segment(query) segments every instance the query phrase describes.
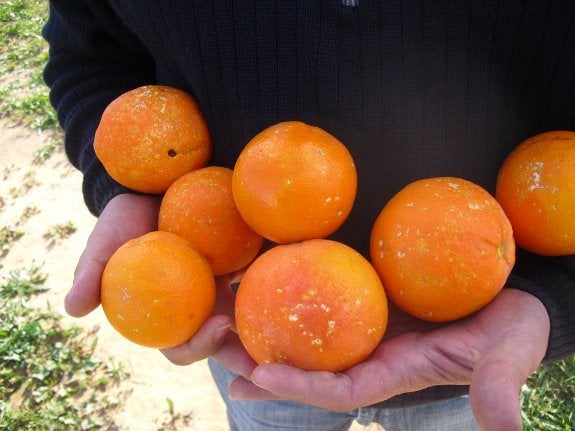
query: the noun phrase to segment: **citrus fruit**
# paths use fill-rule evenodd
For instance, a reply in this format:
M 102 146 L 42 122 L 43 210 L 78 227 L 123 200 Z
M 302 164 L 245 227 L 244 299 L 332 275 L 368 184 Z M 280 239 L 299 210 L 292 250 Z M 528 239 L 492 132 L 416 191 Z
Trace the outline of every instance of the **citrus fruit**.
M 267 239 L 279 243 L 289 243 L 315 238 L 324 238 L 337 230 L 349 214 L 354 202 L 357 184 L 356 169 L 351 154 L 341 142 L 322 129 L 299 122 L 292 121 L 277 124 L 264 130 L 255 136 L 241 152 L 235 164 L 232 185 L 235 202 L 242 216 L 251 227 Z
M 129 241 L 119 248 L 112 256 L 106 266 L 102 277 L 101 288 L 101 300 L 103 309 L 108 320 L 117 331 L 132 342 L 148 347 L 165 348 L 181 344 L 191 338 L 212 312 L 215 304 L 215 280 L 208 263 L 193 247 L 188 241 L 172 233 L 155 231 Z
M 278 245 L 262 254 L 250 265 L 241 281 L 236 300 L 236 323 L 239 336 L 248 353 L 257 363 L 282 362 L 305 370 L 340 371 L 359 362 L 369 355 L 382 339 L 387 323 L 387 305 L 385 293 L 377 274 L 367 259 L 348 246 L 335 241 L 324 239 L 313 239 L 297 243 Z
M 575 131 L 552 131 L 539 134 L 524 141 L 510 153 L 500 169 L 497 181 L 496 196 L 511 222 L 517 244 L 521 247 L 536 254 L 552 256 L 575 254 Z
M 97 156 L 110 176 L 122 185 L 139 192 L 156 194 L 164 192 L 173 181 L 185 173 L 206 165 L 212 151 L 211 137 L 201 110 L 193 97 L 181 90 L 167 86 L 147 85 L 124 93 L 111 102 L 104 111 L 96 131 L 94 141 L 94 149 Z
M 222 275 L 241 269 L 254 259 L 262 245 L 264 239 L 247 225 L 236 208 L 232 194 L 232 170 L 223 167 L 211 166 L 189 172 L 178 179 L 170 186 L 163 197 L 159 212 L 159 230 L 175 233 L 190 241 L 209 262 L 215 275 Z
M 423 320 L 440 322 L 454 320 L 468 315 L 480 309 L 492 300 L 504 285 L 515 261 L 515 247 L 511 225 L 495 198 L 480 186 L 459 178 L 439 177 L 416 181 L 406 186 L 388 201 L 378 216 L 372 228 L 370 244 L 371 261 L 381 278 L 390 299 L 404 311 Z

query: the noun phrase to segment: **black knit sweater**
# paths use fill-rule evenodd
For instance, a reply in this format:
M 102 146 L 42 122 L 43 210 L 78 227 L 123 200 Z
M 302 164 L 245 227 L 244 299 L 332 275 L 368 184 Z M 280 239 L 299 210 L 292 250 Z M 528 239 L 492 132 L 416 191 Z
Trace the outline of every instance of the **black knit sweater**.
M 350 150 L 357 164 L 359 185 L 355 207 L 345 224 L 334 236 L 367 254 L 371 224 L 385 203 L 394 193 L 413 180 L 435 176 L 459 176 L 477 183 L 493 193 L 498 169 L 506 156 L 521 140 L 543 131 L 562 129 L 575 130 L 575 2 L 571 0 L 542 1 L 536 0 L 369 0 L 215 1 L 139 0 L 52 0 L 50 20 L 43 31 L 52 51 L 44 75 L 66 136 L 66 151 L 72 163 L 84 173 L 84 196 L 89 209 L 97 216 L 112 197 L 126 191 L 108 177 L 92 150 L 93 135 L 104 107 L 122 92 L 144 84 L 158 83 L 181 88 L 196 97 L 207 119 L 215 144 L 211 163 L 231 167 L 242 148 L 259 130 L 281 121 L 298 120 L 320 127 L 339 138 Z M 547 361 L 575 352 L 575 257 L 543 258 L 518 250 L 517 264 L 507 284 L 538 296 L 547 307 L 552 323 Z

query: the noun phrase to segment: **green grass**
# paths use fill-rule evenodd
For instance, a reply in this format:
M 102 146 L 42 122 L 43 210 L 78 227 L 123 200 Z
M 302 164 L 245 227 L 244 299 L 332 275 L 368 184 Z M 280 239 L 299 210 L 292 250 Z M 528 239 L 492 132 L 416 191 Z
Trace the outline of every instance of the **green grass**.
M 16 241 L 24 235 L 24 231 L 18 230 L 11 226 L 2 226 L 0 229 L 0 258 L 6 256 L 10 250 L 14 242 Z
M 43 285 L 47 277 L 36 267 L 8 272 L 3 276 L 0 294 L 0 430 L 6 431 L 27 430 L 35 431 L 110 430 L 117 429 L 110 415 L 119 402 L 108 397 L 110 388 L 127 376 L 121 367 L 113 363 L 105 363 L 93 356 L 96 343 L 95 334 L 83 330 L 77 327 L 66 327 L 62 324 L 60 315 L 49 309 L 28 306 L 28 298 L 45 290 Z
M 41 30 L 47 18 L 47 12 L 48 2 L 39 0 L 8 0 L 0 3 L 0 116 L 4 118 L 10 118 L 14 123 L 21 124 L 36 130 L 57 129 L 57 118 L 48 98 L 48 90 L 43 81 L 42 71 L 48 57 L 48 46 L 41 36 Z
M 522 403 L 522 413 L 525 430 L 566 431 L 571 431 L 575 422 L 575 355 L 553 364 L 543 366 L 531 377 L 523 388 L 521 393 Z
M 75 233 L 77 229 L 72 221 L 68 221 L 68 222 L 60 224 L 55 224 L 49 227 L 49 229 L 44 233 L 43 238 L 50 241 L 51 244 L 55 244 L 59 241 L 64 239 Z
M 167 417 L 157 429 L 157 431 L 176 431 L 186 429 L 185 427 L 189 427 L 193 419 L 193 416 L 191 412 L 185 413 L 180 413 L 175 411 L 174 405 L 173 401 L 169 398 L 166 399 L 167 405 L 167 409 L 166 411 Z

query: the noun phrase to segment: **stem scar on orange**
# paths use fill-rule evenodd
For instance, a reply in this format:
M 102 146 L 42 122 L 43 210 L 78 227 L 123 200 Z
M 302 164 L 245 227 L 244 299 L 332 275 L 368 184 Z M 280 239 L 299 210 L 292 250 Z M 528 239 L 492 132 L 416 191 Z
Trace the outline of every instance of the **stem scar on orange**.
M 306 370 L 341 371 L 363 360 L 377 347 L 385 332 L 388 314 L 386 297 L 380 279 L 368 260 L 351 248 L 341 243 L 325 239 L 313 239 L 297 243 L 276 246 L 259 256 L 247 270 L 240 284 L 236 299 L 236 323 L 239 336 L 248 353 L 257 363 L 281 362 Z
M 256 231 L 266 238 L 277 243 L 289 243 L 315 238 L 324 238 L 337 230 L 350 213 L 355 197 L 357 182 L 356 168 L 350 152 L 340 141 L 322 129 L 299 122 L 291 121 L 277 124 L 262 131 L 249 142 L 240 154 L 235 164 L 232 185 L 234 200 L 245 221 Z
M 224 167 L 210 166 L 187 173 L 174 182 L 168 189 L 162 200 L 159 212 L 159 230 L 175 233 L 190 241 L 209 262 L 215 275 L 217 276 L 233 272 L 246 266 L 255 258 L 263 243 L 263 238 L 247 225 L 236 208 L 232 194 L 232 170 Z
M 156 194 L 165 192 L 171 183 L 185 173 L 206 165 L 212 153 L 212 141 L 207 125 L 199 106 L 192 96 L 181 90 L 167 86 L 155 85 L 147 85 L 124 93 L 111 102 L 104 111 L 94 137 L 94 149 L 97 156 L 110 176 L 122 185 L 139 192 Z
M 539 255 L 555 256 L 575 254 L 575 131 L 551 131 L 536 135 L 524 141 L 514 149 L 501 166 L 497 181 L 496 196 L 509 218 L 513 227 L 516 242 L 521 247 Z
M 492 300 L 504 285 L 515 261 L 515 246 L 511 225 L 499 204 L 486 190 L 471 182 L 459 178 L 439 177 L 415 181 L 398 192 L 384 207 L 373 225 L 370 244 L 371 261 L 379 274 L 391 300 L 409 314 L 424 320 L 440 322 L 454 320 L 468 315 L 480 309 Z
M 112 256 L 106 266 L 101 280 L 101 303 L 107 319 L 120 334 L 134 343 L 153 348 L 166 348 L 181 344 L 191 338 L 213 311 L 215 302 L 215 280 L 208 263 L 188 241 L 172 233 L 155 231 L 129 241 L 119 248 Z

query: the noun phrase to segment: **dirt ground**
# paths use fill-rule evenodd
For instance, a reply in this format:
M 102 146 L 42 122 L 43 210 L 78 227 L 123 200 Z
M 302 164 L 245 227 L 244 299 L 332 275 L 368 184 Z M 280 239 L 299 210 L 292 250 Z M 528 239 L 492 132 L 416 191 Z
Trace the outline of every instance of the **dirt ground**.
M 193 418 L 189 429 L 222 431 L 227 429 L 224 407 L 204 361 L 187 367 L 178 367 L 170 363 L 157 351 L 132 344 L 116 333 L 107 322 L 100 307 L 85 318 L 77 319 L 67 316 L 63 308 L 63 299 L 72 282 L 75 265 L 96 220 L 87 210 L 83 203 L 81 192 L 81 174 L 70 165 L 60 147 L 50 159 L 40 166 L 32 165 L 34 152 L 49 143 L 47 135 L 32 134 L 25 129 L 8 127 L 4 121 L 0 126 L 0 143 L 2 182 L 0 190 L 4 203 L 0 216 L 1 226 L 14 226 L 21 220 L 17 229 L 26 233 L 16 241 L 2 261 L 2 273 L 15 269 L 41 265 L 42 271 L 49 275 L 45 285 L 50 290 L 35 301 L 46 303 L 63 315 L 66 324 L 82 326 L 89 330 L 97 329 L 98 343 L 95 354 L 99 359 L 112 358 L 116 363 L 121 362 L 130 376 L 121 385 L 122 392 L 128 395 L 115 415 L 116 422 L 122 430 L 156 431 L 165 417 L 168 406 L 167 399 L 173 400 L 175 412 L 183 414 L 191 413 Z M 65 239 L 53 241 L 45 236 L 53 225 L 66 225 L 70 221 L 77 230 Z M 22 223 L 22 215 L 26 207 L 36 207 L 38 212 Z
M 61 146 L 43 165 L 32 164 L 34 152 L 50 143 L 48 134 L 35 134 L 24 128 L 9 126 L 5 120 L 0 120 L 0 172 L 2 176 L 0 187 L 0 226 L 14 226 L 25 234 L 14 243 L 8 253 L 0 261 L 0 274 L 11 270 L 39 265 L 48 278 L 45 286 L 50 290 L 36 299 L 39 306 L 49 304 L 52 309 L 62 313 L 65 324 L 81 326 L 89 330 L 97 330 L 98 343 L 95 354 L 100 359 L 112 358 L 122 364 L 130 376 L 121 383 L 121 392 L 127 395 L 120 408 L 113 415 L 121 431 L 156 431 L 166 417 L 168 406 L 167 400 L 171 399 L 176 414 L 191 414 L 192 420 L 186 430 L 199 430 L 222 431 L 228 429 L 224 405 L 212 380 L 205 361 L 185 367 L 179 367 L 170 363 L 157 351 L 132 344 L 116 333 L 107 322 L 100 307 L 85 318 L 75 319 L 67 316 L 63 308 L 63 299 L 72 282 L 75 265 L 96 220 L 84 206 L 81 193 L 81 174 L 69 164 Z M 52 226 L 72 224 L 77 230 L 61 240 L 49 236 Z M 37 208 L 27 220 L 24 216 L 25 208 Z M 354 423 L 353 430 L 367 429 Z

